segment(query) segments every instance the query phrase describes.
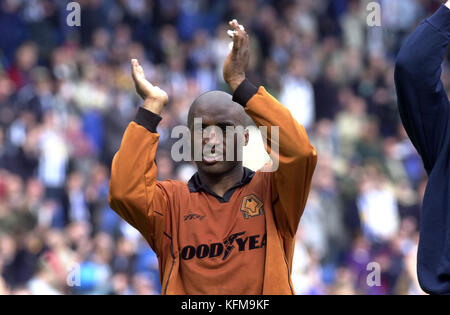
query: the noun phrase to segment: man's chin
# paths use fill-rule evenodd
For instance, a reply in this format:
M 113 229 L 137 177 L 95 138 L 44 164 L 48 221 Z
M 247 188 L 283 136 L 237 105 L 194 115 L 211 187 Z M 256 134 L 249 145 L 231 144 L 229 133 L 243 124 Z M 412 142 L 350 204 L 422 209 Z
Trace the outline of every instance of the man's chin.
M 222 174 L 230 171 L 237 165 L 234 163 L 227 162 L 221 161 L 217 161 L 212 163 L 208 163 L 203 161 L 195 163 L 197 164 L 197 168 L 204 173 L 215 174 Z

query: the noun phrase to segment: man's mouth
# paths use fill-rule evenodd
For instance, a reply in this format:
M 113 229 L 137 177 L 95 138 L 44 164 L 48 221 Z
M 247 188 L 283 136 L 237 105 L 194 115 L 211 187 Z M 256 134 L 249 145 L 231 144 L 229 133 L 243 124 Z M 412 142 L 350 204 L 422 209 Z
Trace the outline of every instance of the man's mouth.
M 203 163 L 210 165 L 214 164 L 217 162 L 221 160 L 222 154 L 217 152 L 213 152 L 215 153 L 211 153 L 203 154 Z

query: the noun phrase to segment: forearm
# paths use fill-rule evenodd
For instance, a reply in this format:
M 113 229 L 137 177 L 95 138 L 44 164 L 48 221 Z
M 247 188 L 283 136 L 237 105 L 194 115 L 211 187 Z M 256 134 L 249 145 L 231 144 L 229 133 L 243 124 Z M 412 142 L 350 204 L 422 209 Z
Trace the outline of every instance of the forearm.
M 156 101 L 152 99 L 145 99 L 142 104 L 141 107 L 142 108 L 153 113 L 153 114 L 160 115 L 161 115 L 163 109 L 165 105 L 163 103 Z
M 230 88 L 230 89 L 233 94 L 236 90 L 242 83 L 246 78 L 245 75 L 244 75 L 234 78 L 233 79 L 228 81 L 227 83 Z

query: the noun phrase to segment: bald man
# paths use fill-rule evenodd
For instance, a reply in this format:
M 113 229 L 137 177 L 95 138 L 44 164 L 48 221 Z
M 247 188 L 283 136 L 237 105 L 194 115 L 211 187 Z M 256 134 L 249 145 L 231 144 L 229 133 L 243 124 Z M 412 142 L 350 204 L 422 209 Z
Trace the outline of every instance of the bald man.
M 161 119 L 160 113 L 168 101 L 167 93 L 146 80 L 143 70 L 137 60 L 132 60 L 132 72 L 137 92 L 144 100 L 134 120 L 128 127 L 123 137 L 120 149 L 114 157 L 111 174 L 109 202 L 112 208 L 131 225 L 138 229 L 158 256 L 162 294 L 294 294 L 290 276 L 296 231 L 308 196 L 311 180 L 317 161 L 316 151 L 309 141 L 304 128 L 296 122 L 288 110 L 284 107 L 262 87 L 256 88 L 245 77 L 249 56 L 249 37 L 234 19 L 230 24 L 233 30 L 233 47 L 223 66 L 223 75 L 234 96 L 218 91 L 203 94 L 191 106 L 188 117 L 188 125 L 191 132 L 191 144 L 194 149 L 193 158 L 199 170 L 187 184 L 173 180 L 157 181 L 157 167 L 154 161 L 159 139 L 156 128 Z M 243 128 L 248 114 L 258 126 L 267 127 L 267 148 L 278 161 L 278 168 L 270 173 L 264 170 L 254 172 L 242 166 L 242 147 L 248 143 L 249 133 Z M 200 156 L 195 157 L 195 148 L 199 148 Z M 274 135 L 277 127 L 279 136 Z

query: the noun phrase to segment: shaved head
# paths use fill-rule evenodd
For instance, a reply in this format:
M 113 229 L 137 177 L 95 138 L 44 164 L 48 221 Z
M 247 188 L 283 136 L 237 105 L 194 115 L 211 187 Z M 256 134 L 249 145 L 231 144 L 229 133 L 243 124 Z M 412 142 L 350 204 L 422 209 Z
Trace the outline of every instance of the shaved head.
M 238 170 L 242 170 L 242 147 L 248 143 L 249 134 L 246 128 L 250 119 L 241 105 L 233 101 L 230 94 L 220 91 L 212 91 L 201 95 L 191 105 L 188 116 L 188 126 L 191 131 L 191 145 L 194 149 L 199 147 L 199 152 L 203 152 L 203 159 L 196 162 L 199 172 L 204 175 L 209 174 L 213 176 L 217 176 L 217 174 L 224 174 Z M 232 158 L 228 160 L 225 159 L 227 151 L 231 153 Z M 210 149 L 212 154 L 205 154 L 205 148 Z M 211 127 L 217 128 L 214 132 L 207 130 Z M 219 155 L 223 157 L 223 160 L 216 159 Z M 232 127 L 233 131 L 227 131 L 228 127 Z M 227 141 L 228 136 L 231 136 L 231 141 Z M 218 130 L 222 130 L 218 138 Z
M 247 126 L 248 117 L 241 105 L 233 101 L 231 95 L 222 91 L 212 91 L 203 94 L 196 99 L 192 104 L 189 111 L 187 123 L 189 128 L 191 128 L 195 117 L 200 117 L 199 118 L 205 115 L 216 117 L 218 121 L 223 120 L 233 121 L 235 125 Z

